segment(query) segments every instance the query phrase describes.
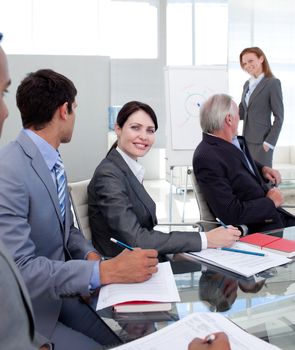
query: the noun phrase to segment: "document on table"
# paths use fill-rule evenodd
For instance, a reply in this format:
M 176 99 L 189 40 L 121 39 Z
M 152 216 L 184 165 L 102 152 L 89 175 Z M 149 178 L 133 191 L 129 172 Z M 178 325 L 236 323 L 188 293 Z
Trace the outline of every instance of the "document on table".
M 277 266 L 285 264 L 290 262 L 291 260 L 281 255 L 270 252 L 263 251 L 266 256 L 259 256 L 240 253 L 227 251 L 219 249 L 209 249 L 211 248 L 200 251 L 202 252 L 191 252 L 186 254 L 194 257 L 198 260 L 206 262 L 210 264 L 218 266 L 236 273 L 244 276 L 249 277 L 267 269 Z M 231 248 L 261 253 L 261 250 L 256 248 L 247 246 L 242 243 L 235 243 Z
M 168 302 L 175 302 L 180 301 L 179 295 L 171 267 L 169 262 L 158 263 L 158 271 L 148 280 L 142 283 L 120 284 L 112 284 L 104 286 L 100 289 L 96 310 L 99 310 L 119 303 L 131 301 L 138 301 L 140 300 L 145 301 Z
M 156 332 L 144 337 L 118 347 L 114 349 L 121 350 L 172 350 L 170 349 L 184 350 L 188 350 L 188 345 L 195 337 L 204 338 L 209 334 L 222 331 L 226 333 L 229 339 L 231 350 L 251 350 L 255 349 L 264 350 L 279 350 L 279 348 L 264 341 L 246 332 L 229 320 L 220 314 L 214 313 L 194 313 Z

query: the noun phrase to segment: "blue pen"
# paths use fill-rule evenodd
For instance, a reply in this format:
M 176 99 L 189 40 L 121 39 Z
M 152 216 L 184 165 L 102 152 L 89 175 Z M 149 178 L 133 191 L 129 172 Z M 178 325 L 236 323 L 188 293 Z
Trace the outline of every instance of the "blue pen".
M 130 246 L 114 238 L 110 238 L 111 241 L 117 244 L 122 246 L 123 247 L 127 248 L 127 249 L 132 251 L 135 249 Z
M 237 249 L 231 248 L 223 247 L 219 249 L 232 252 L 234 252 L 246 254 L 260 256 L 265 256 L 265 254 L 251 251 Z
M 216 221 L 220 224 L 225 228 L 227 228 L 229 227 L 218 218 L 216 218 Z

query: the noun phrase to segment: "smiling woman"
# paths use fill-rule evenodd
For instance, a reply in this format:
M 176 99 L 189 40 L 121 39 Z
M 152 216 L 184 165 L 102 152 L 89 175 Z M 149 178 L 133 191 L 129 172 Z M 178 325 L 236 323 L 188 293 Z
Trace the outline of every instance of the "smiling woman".
M 240 55 L 240 67 L 250 75 L 250 79 L 244 84 L 241 102 L 239 107 L 240 111 L 240 118 L 244 121 L 243 128 L 243 135 L 246 139 L 249 150 L 253 158 L 263 164 L 272 167 L 273 151 L 278 139 L 282 127 L 284 115 L 284 110 L 281 85 L 280 81 L 274 77 L 265 54 L 259 47 L 251 47 L 243 50 Z M 272 122 L 272 114 L 274 118 Z
M 121 252 L 121 248 L 110 241 L 111 236 L 121 241 L 132 247 L 149 248 L 157 249 L 160 254 L 190 251 L 198 251 L 209 246 L 213 247 L 231 245 L 239 234 L 238 230 L 230 228 L 226 229 L 222 227 L 203 234 L 192 231 L 179 232 L 175 231 L 168 234 L 153 229 L 157 225 L 156 210 L 156 205 L 143 186 L 144 168 L 137 161 L 138 157 L 143 157 L 151 148 L 155 139 L 155 132 L 158 127 L 157 119 L 155 113 L 151 107 L 141 102 L 132 101 L 125 104 L 119 112 L 115 127 L 115 131 L 117 135 L 117 140 L 105 158 L 97 167 L 88 188 L 89 217 L 93 244 L 104 256 L 114 256 Z

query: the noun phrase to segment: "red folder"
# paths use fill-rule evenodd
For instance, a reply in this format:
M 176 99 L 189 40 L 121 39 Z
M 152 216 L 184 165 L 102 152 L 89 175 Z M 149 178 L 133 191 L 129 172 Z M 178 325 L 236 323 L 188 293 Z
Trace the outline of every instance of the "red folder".
M 241 242 L 259 247 L 264 250 L 272 251 L 272 252 L 283 255 L 287 257 L 291 257 L 295 256 L 295 241 L 282 238 L 261 233 L 254 233 L 240 238 L 240 242 Z

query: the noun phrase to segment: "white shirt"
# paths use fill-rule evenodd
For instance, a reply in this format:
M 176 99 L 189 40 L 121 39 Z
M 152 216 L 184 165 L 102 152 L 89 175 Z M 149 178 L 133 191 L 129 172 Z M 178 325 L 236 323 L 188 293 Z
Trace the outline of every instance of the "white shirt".
M 118 147 L 116 147 L 116 149 L 120 154 L 123 158 L 133 173 L 140 183 L 144 182 L 143 181 L 145 171 L 144 167 L 135 160 L 129 156 Z
M 264 77 L 264 73 L 261 73 L 257 78 L 253 77 L 252 76 L 249 80 L 249 85 L 248 90 L 245 96 L 245 101 L 247 106 L 248 106 L 249 100 L 251 95 L 257 86 Z

